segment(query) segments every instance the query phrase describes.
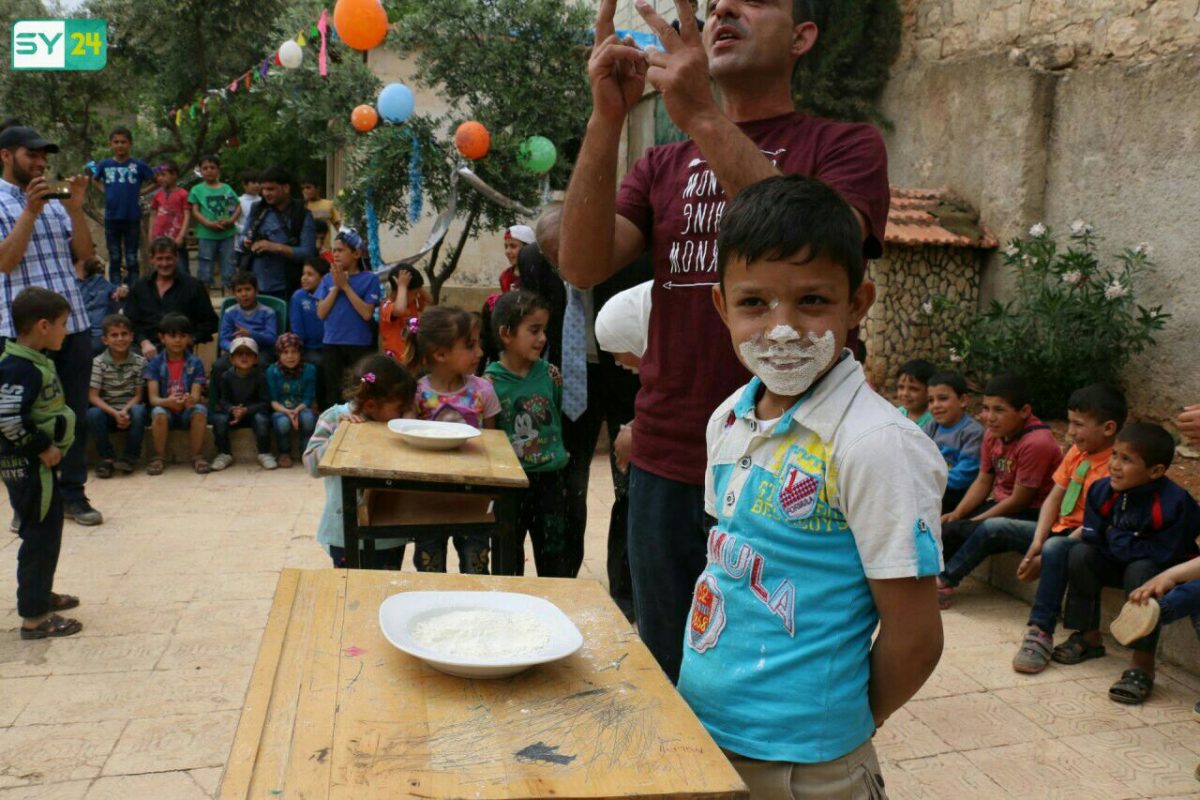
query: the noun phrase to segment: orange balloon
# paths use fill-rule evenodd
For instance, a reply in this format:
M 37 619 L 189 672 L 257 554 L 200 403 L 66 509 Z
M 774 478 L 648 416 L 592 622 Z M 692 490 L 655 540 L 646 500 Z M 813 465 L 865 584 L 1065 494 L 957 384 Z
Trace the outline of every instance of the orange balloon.
M 336 0 L 333 16 L 334 26 L 338 37 L 350 47 L 362 51 L 371 49 L 382 43 L 387 34 L 388 22 L 387 15 L 379 0 Z
M 457 129 L 455 135 L 455 144 L 460 153 L 467 158 L 473 160 L 479 160 L 486 156 L 490 148 L 490 135 L 485 126 L 476 121 L 468 121 L 461 124 Z
M 373 106 L 366 104 L 357 106 L 352 112 L 351 117 L 351 123 L 355 130 L 359 132 L 368 132 L 374 129 L 378 123 L 379 119 L 378 113 Z

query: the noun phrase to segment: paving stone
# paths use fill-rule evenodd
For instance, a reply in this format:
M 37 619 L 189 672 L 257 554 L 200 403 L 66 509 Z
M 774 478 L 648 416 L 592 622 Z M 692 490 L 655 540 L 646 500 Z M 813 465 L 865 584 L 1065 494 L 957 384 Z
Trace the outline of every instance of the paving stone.
M 66 675 L 71 674 L 121 672 L 146 668 L 145 663 L 156 663 L 166 648 L 170 638 L 167 634 L 138 633 L 112 637 L 86 637 L 78 636 L 57 640 L 23 641 L 17 638 L 0 642 L 0 678 L 40 674 Z
M 1144 797 L 1156 797 L 1190 793 L 1191 798 L 1200 796 L 1200 783 L 1196 782 L 1197 753 L 1155 728 L 1137 728 L 1125 730 L 1062 738 L 1061 742 L 1071 749 L 1091 760 L 1105 773 Z
M 906 707 L 916 719 L 928 726 L 936 735 L 959 751 L 1002 746 L 1045 739 L 1049 734 L 992 694 L 954 696 L 910 702 Z
M 130 720 L 102 770 L 104 775 L 136 774 L 154 771 L 185 770 L 223 766 L 227 760 L 240 715 L 240 709 L 193 715 L 176 715 Z
M 908 709 L 902 708 L 890 717 L 882 728 L 878 730 L 874 739 L 874 743 L 880 758 L 890 761 L 900 761 L 930 756 L 950 752 L 955 749 L 935 734 L 927 725 L 916 719 Z
M 0 789 L 0 800 L 83 800 L 91 784 L 91 780 L 83 780 L 58 783 L 40 784 L 8 789 Z
M 188 770 L 188 773 L 199 786 L 212 797 L 216 797 L 224 771 L 224 767 L 218 767 Z
M 123 720 L 93 723 L 19 726 L 0 729 L 0 787 L 33 786 L 50 782 L 63 782 L 94 778 L 99 775 L 125 724 Z
M 1098 691 L 1092 681 L 1043 684 L 995 691 L 995 696 L 1055 737 L 1101 732 L 1144 726 L 1146 722 L 1129 707 L 1112 702 L 1105 691 Z
M 218 669 L 231 665 L 252 665 L 256 658 L 259 645 L 259 636 L 255 633 L 248 634 L 245 630 L 226 630 L 185 632 L 172 636 L 166 649 L 156 666 L 158 670 Z
M 883 775 L 889 800 L 929 800 L 945 798 L 969 798 L 973 800 L 1009 800 L 1009 795 L 1000 786 L 966 759 L 961 753 L 948 753 L 925 758 L 907 760 L 892 764 L 883 764 Z
M 19 715 L 23 711 L 38 692 L 41 686 L 47 679 L 43 676 L 28 677 L 0 679 L 0 728 L 11 726 Z M 19 641 L 14 627 L 11 632 L 5 631 L 5 635 Z
M 1009 746 L 971 751 L 963 754 L 965 758 L 1007 792 L 1008 797 L 1075 798 L 1091 800 L 1119 800 L 1140 797 L 1140 793 L 1104 772 L 1095 762 L 1056 740 L 1041 742 L 1030 742 Z
M 184 771 L 138 775 L 103 777 L 95 781 L 84 796 L 84 800 L 207 800 L 211 797 Z

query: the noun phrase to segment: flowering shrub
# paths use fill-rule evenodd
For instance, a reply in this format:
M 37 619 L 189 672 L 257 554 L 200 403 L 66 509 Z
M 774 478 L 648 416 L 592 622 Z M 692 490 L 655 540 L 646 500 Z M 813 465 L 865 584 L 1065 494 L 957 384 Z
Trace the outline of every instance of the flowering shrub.
M 1029 384 L 1036 413 L 1049 417 L 1064 417 L 1067 398 L 1074 389 L 1099 381 L 1120 385 L 1120 373 L 1132 356 L 1153 345 L 1155 333 L 1162 330 L 1168 317 L 1159 306 L 1148 309 L 1136 303 L 1136 281 L 1153 270 L 1151 247 L 1143 242 L 1118 254 L 1112 267 L 1102 265 L 1097 254 L 1097 238 L 1092 226 L 1080 219 L 1070 225 L 1068 250 L 1060 252 L 1052 232 L 1042 223 L 1033 224 L 1025 238 L 1013 240 L 1003 251 L 1006 266 L 1017 271 L 1015 297 L 1007 303 L 994 302 L 963 331 L 953 335 L 949 359 L 980 384 L 993 374 L 1007 371 L 1023 376 Z

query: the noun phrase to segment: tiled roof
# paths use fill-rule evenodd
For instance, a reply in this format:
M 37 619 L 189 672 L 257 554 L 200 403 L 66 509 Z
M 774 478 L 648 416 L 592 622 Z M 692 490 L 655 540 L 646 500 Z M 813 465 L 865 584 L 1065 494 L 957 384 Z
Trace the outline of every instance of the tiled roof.
M 887 244 L 912 246 L 931 245 L 993 249 L 998 246 L 998 242 L 982 223 L 976 210 L 958 198 L 947 188 L 932 189 L 902 188 L 892 186 L 891 191 L 891 202 L 886 229 L 885 238 Z

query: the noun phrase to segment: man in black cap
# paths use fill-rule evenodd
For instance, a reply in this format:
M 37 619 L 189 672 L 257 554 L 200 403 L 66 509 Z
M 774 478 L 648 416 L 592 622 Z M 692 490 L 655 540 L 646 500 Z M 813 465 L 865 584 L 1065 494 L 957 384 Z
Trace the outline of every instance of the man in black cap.
M 0 180 L 0 342 L 17 335 L 12 326 L 11 303 L 23 289 L 36 285 L 64 295 L 70 306 L 67 337 L 60 350 L 52 354 L 69 406 L 81 420 L 87 411 L 91 361 L 91 342 L 88 317 L 77 287 L 74 262 L 93 257 L 94 248 L 82 207 L 89 180 L 83 175 L 69 179 L 69 196 L 56 198 L 46 177 L 47 155 L 60 151 L 57 145 L 41 137 L 33 128 L 12 124 L 0 130 L 0 160 L 4 171 Z M 100 512 L 91 507 L 84 493 L 87 471 L 85 461 L 85 426 L 78 426 L 74 443 L 61 462 L 61 487 L 66 515 L 82 525 L 98 525 L 104 520 Z

